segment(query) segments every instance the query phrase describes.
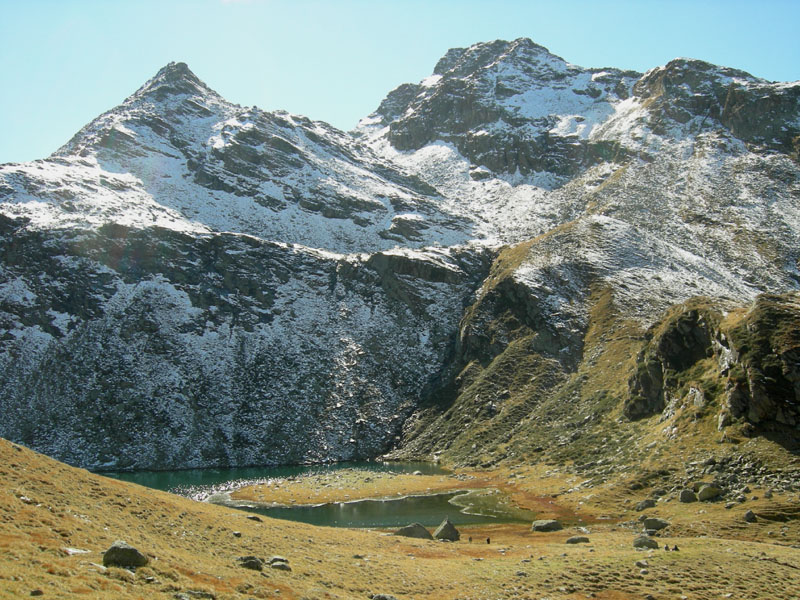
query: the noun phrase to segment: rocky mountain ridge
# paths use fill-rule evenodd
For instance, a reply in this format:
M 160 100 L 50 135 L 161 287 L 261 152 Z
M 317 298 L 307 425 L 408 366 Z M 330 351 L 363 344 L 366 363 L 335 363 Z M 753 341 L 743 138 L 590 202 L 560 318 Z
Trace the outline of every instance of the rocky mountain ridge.
M 78 465 L 111 468 L 155 468 L 316 461 L 374 457 L 393 447 L 395 457 L 419 456 L 475 464 L 534 454 L 538 446 L 557 448 L 578 414 L 599 432 L 617 419 L 650 419 L 698 388 L 722 427 L 779 427 L 786 447 L 797 445 L 798 361 L 793 325 L 800 285 L 800 83 L 770 83 L 735 70 L 686 58 L 640 73 L 573 66 L 527 39 L 450 50 L 423 82 L 399 86 L 350 134 L 300 116 L 229 104 L 180 63 L 171 63 L 122 104 L 92 121 L 50 159 L 1 167 L 0 370 L 7 383 L 0 394 L 5 420 L 0 434 Z M 669 311 L 702 295 L 713 314 L 748 305 L 767 293 L 780 295 L 780 322 L 788 328 L 779 364 L 760 354 L 743 366 L 749 395 L 742 405 L 709 374 L 703 385 L 675 386 L 675 367 L 647 345 Z M 758 388 L 759 377 L 774 378 L 779 371 L 785 383 Z M 677 371 L 699 370 L 706 354 Z M 751 406 L 769 407 L 752 419 Z

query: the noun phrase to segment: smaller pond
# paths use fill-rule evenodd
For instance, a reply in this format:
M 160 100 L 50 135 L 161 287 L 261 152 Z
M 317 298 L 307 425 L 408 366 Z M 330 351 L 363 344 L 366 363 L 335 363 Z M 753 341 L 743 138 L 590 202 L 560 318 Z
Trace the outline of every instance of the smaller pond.
M 276 518 L 298 521 L 321 526 L 364 528 L 391 528 L 418 522 L 428 527 L 435 527 L 447 518 L 457 525 L 532 521 L 536 514 L 514 506 L 505 495 L 494 489 L 464 490 L 455 492 L 386 499 L 375 499 L 314 505 L 286 506 L 260 506 L 231 500 L 228 493 L 242 486 L 264 482 L 273 479 L 301 476 L 307 474 L 331 473 L 346 468 L 397 473 L 421 472 L 425 474 L 442 474 L 447 472 L 431 463 L 394 463 L 360 462 L 325 465 L 276 467 L 260 467 L 147 472 L 108 472 L 103 475 L 178 494 L 200 501 L 208 501 Z
M 430 527 L 438 526 L 445 518 L 449 518 L 455 525 L 518 522 L 535 520 L 535 513 L 514 507 L 505 495 L 494 489 L 484 489 L 386 499 L 374 499 L 313 505 L 289 506 L 256 506 L 245 503 L 239 503 L 222 498 L 211 499 L 219 503 L 272 517 L 297 521 L 323 526 L 366 528 L 384 528 L 399 527 L 414 522 Z

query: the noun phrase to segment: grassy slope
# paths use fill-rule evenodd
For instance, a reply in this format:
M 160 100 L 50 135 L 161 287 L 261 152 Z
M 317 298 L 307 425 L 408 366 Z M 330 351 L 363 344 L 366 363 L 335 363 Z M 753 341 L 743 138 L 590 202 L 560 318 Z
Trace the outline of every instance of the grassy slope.
M 527 526 L 513 525 L 465 528 L 461 534 L 477 539 L 450 544 L 388 537 L 378 532 L 321 528 L 266 519 L 259 523 L 246 519 L 243 513 L 100 477 L 59 463 L 21 447 L 0 440 L 0 598 L 27 598 L 33 590 L 42 590 L 45 598 L 174 598 L 176 593 L 203 592 L 218 599 L 273 598 L 366 598 L 369 593 L 390 593 L 399 598 L 586 598 L 640 598 L 649 593 L 656 598 L 717 598 L 726 593 L 738 598 L 793 598 L 800 563 L 800 551 L 787 545 L 800 543 L 798 520 L 742 523 L 741 508 L 726 511 L 720 504 L 684 505 L 671 501 L 649 511 L 673 520 L 661 542 L 680 546 L 681 552 L 637 552 L 631 547 L 637 513 L 628 508 L 635 497 L 624 487 L 607 484 L 588 490 L 574 488 L 579 479 L 556 468 L 526 467 L 514 470 L 500 469 L 484 474 L 522 503 L 546 516 L 571 515 L 588 526 L 591 545 L 568 546 L 563 542 L 577 531 L 571 527 L 556 533 L 532 534 Z M 151 556 L 150 565 L 133 572 L 117 568 L 101 569 L 102 553 L 116 538 L 125 540 Z M 275 553 L 289 558 L 292 573 L 270 570 L 262 574 L 236 567 L 235 558 L 249 553 L 267 558 Z M 789 515 L 796 496 L 777 495 L 771 499 L 747 502 L 759 515 Z M 647 575 L 633 564 L 642 558 L 649 562 Z M 89 550 L 86 554 L 68 555 L 65 548 Z M 476 543 L 490 535 L 492 544 Z
M 735 307 L 729 302 L 697 297 L 671 309 L 648 331 L 617 309 L 612 288 L 587 273 L 584 282 L 588 318 L 580 348 L 572 347 L 580 355 L 576 366 L 561 361 L 536 339 L 542 329 L 520 305 L 520 286 L 515 286 L 514 275 L 537 244 L 543 244 L 558 231 L 503 250 L 498 256 L 476 302 L 468 308 L 461 323 L 462 341 L 453 377 L 407 425 L 402 445 L 389 455 L 401 459 L 439 459 L 446 465 L 466 467 L 547 463 L 564 466 L 597 482 L 620 478 L 647 478 L 649 471 L 670 470 L 673 486 L 687 477 L 686 464 L 713 456 L 744 456 L 757 459 L 772 470 L 782 471 L 795 460 L 791 453 L 800 439 L 799 429 L 768 422 L 761 426 L 753 440 L 742 434 L 749 426 L 740 418 L 723 432 L 717 431 L 717 418 L 725 403 L 725 394 L 741 370 L 741 366 L 723 374 L 716 356 L 706 356 L 670 374 L 668 393 L 680 400 L 672 414 L 662 419 L 661 410 L 645 419 L 631 420 L 622 413 L 632 394 L 630 381 L 651 357 L 657 341 L 691 311 L 702 313 L 709 326 L 737 346 L 742 365 L 757 365 L 768 382 L 783 368 L 778 356 L 785 356 L 788 364 L 800 354 L 800 295 L 762 296 L 751 308 Z M 703 391 L 707 405 L 694 407 L 686 398 L 692 387 Z M 800 485 L 800 473 L 793 469 L 795 482 Z M 781 398 L 782 390 L 769 390 L 772 395 Z M 791 392 L 782 395 L 792 404 Z

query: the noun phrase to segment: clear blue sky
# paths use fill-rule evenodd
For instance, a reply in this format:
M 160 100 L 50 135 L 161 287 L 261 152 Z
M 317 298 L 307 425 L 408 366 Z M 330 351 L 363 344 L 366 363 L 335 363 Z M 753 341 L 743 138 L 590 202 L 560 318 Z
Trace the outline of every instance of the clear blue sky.
M 270 110 L 283 109 L 347 129 L 374 110 L 387 92 L 403 82 L 416 82 L 430 74 L 438 58 L 449 48 L 496 39 L 528 37 L 572 63 L 587 67 L 613 66 L 644 71 L 682 55 L 741 69 L 772 81 L 800 80 L 800 0 L 562 0 L 558 1 L 466 0 L 312 0 L 0 0 L 0 163 L 25 161 L 48 156 L 94 117 L 120 103 L 169 61 L 184 61 L 207 84 L 231 101 Z

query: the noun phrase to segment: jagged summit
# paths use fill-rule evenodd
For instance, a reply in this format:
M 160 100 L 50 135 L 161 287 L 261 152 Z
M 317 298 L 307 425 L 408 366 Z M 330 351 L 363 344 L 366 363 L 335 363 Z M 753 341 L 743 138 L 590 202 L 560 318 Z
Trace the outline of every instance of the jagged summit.
M 151 96 L 158 100 L 162 100 L 171 95 L 196 95 L 217 94 L 196 76 L 184 62 L 170 62 L 159 70 L 154 77 L 147 81 L 138 91 L 133 94 L 132 98 Z
M 450 49 L 435 66 L 433 75 L 444 75 L 449 72 L 455 76 L 462 77 L 471 75 L 478 70 L 494 66 L 500 63 L 517 60 L 530 62 L 541 61 L 552 61 L 567 64 L 563 59 L 549 52 L 547 48 L 537 44 L 527 38 L 519 38 L 510 42 L 503 40 L 475 44 L 467 48 L 458 48 Z
M 153 79 L 154 80 L 176 80 L 189 79 L 195 81 L 199 81 L 196 76 L 191 70 L 185 62 L 175 61 L 171 61 L 159 70 Z
M 118 106 L 99 116 L 83 128 L 68 142 L 56 151 L 52 156 L 94 156 L 114 150 L 132 154 L 141 154 L 139 146 L 131 136 L 134 127 L 146 126 L 159 136 L 186 138 L 200 133 L 197 126 L 204 119 L 213 118 L 222 119 L 233 112 L 236 107 L 226 101 L 197 77 L 184 62 L 170 62 Z M 180 133 L 177 129 L 186 130 Z
M 17 212 L 31 218 L 31 226 L 95 227 L 119 222 L 143 228 L 155 225 L 181 231 L 242 233 L 265 239 L 343 253 L 385 250 L 399 244 L 415 247 L 463 243 L 472 238 L 465 221 L 436 205 L 437 191 L 416 177 L 394 169 L 347 134 L 327 124 L 283 111 L 269 112 L 228 102 L 201 81 L 185 63 L 171 62 L 123 102 L 90 122 L 44 164 L 54 180 L 61 177 L 66 164 L 81 174 L 63 183 L 73 210 L 63 211 L 58 201 L 34 208 L 29 204 L 16 205 Z M 29 182 L 30 172 L 22 165 L 15 177 L 18 181 Z M 112 190 L 106 195 L 96 193 L 97 189 Z

